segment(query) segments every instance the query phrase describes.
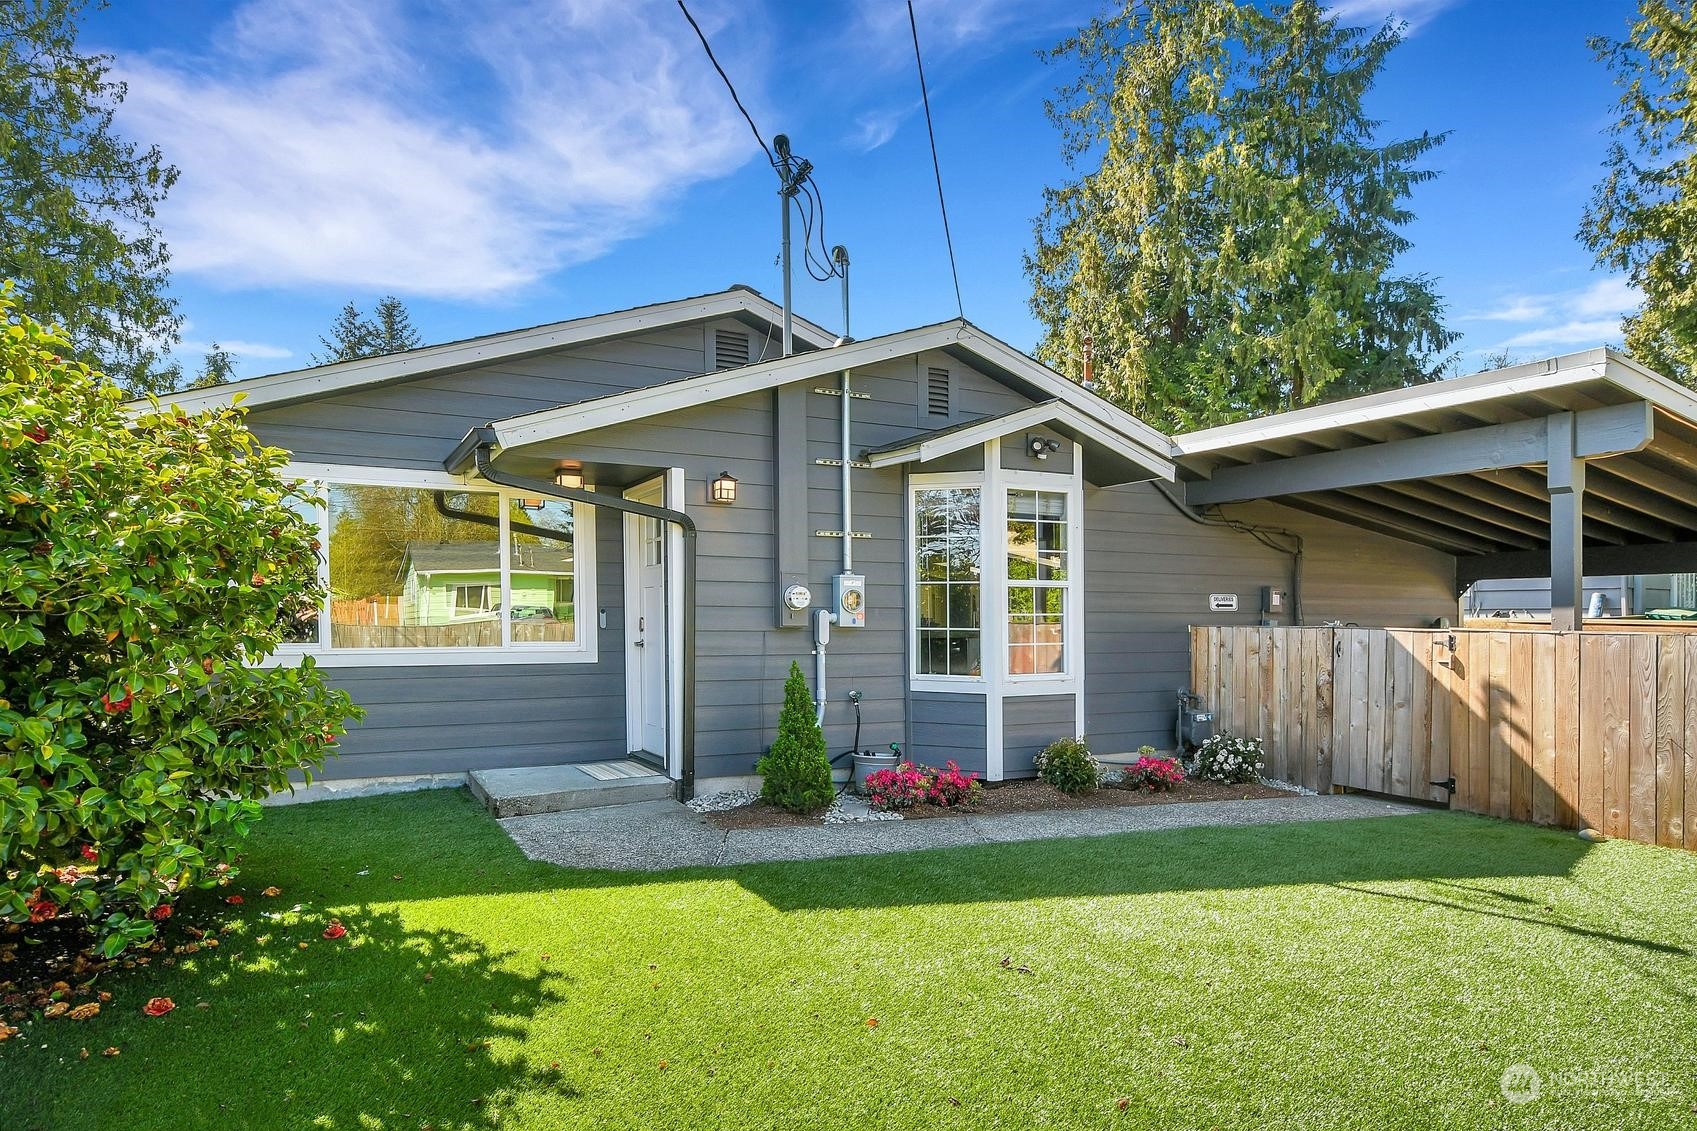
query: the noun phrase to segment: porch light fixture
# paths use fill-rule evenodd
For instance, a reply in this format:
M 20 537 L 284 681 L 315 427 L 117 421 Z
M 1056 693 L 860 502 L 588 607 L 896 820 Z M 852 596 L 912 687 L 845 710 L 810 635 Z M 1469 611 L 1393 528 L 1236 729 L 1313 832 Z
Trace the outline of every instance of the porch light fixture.
M 553 479 L 556 485 L 572 489 L 583 489 L 584 480 L 581 468 L 562 464 L 556 468 Z
M 713 480 L 710 486 L 710 499 L 713 503 L 729 505 L 735 503 L 737 479 L 730 475 L 728 471 L 722 471 L 719 477 Z

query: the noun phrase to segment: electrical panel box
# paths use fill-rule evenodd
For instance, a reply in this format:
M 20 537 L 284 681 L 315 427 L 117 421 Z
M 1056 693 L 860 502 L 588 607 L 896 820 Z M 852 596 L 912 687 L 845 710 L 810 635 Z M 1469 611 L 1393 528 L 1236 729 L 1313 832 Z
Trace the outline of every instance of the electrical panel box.
M 866 619 L 865 596 L 865 579 L 863 575 L 845 573 L 834 576 L 834 608 L 837 615 L 837 625 L 841 628 L 865 627 Z
M 1271 586 L 1265 586 L 1261 588 L 1262 606 L 1262 612 L 1270 616 L 1279 614 L 1283 612 L 1284 594 L 1276 588 Z

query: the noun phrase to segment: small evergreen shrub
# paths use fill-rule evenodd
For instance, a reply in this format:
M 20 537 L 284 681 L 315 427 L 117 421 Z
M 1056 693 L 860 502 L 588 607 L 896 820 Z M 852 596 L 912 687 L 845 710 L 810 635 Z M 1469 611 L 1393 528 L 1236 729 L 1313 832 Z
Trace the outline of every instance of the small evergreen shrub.
M 1058 739 L 1042 750 L 1035 759 L 1035 766 L 1041 779 L 1061 792 L 1074 795 L 1096 791 L 1100 783 L 1101 769 L 1083 736 Z
M 1255 782 L 1264 766 L 1262 743 L 1257 739 L 1235 737 L 1228 734 L 1216 734 L 1205 741 L 1196 752 L 1196 776 L 1204 780 L 1226 783 Z
M 1150 792 L 1161 792 L 1170 791 L 1184 779 L 1184 770 L 1176 759 L 1161 755 L 1151 746 L 1140 747 L 1138 759 L 1126 768 L 1120 782 L 1121 788 Z
M 822 730 L 815 720 L 815 707 L 805 677 L 797 663 L 793 662 L 786 682 L 776 741 L 757 765 L 756 772 L 763 776 L 762 798 L 775 805 L 797 812 L 811 812 L 823 809 L 831 803 L 834 793 L 830 764 Z

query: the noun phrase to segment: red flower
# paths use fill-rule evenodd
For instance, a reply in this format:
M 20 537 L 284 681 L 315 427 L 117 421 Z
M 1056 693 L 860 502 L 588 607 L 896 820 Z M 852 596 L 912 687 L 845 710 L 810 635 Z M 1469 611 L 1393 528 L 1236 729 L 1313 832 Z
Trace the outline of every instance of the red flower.
M 99 857 L 98 849 L 91 845 L 86 845 L 82 847 L 81 853 L 84 859 L 90 861 L 97 861 Z
M 328 940 L 333 940 L 341 938 L 346 935 L 347 931 L 338 919 L 332 918 L 329 925 L 322 933 L 322 937 Z
M 54 919 L 58 916 L 59 909 L 56 903 L 48 899 L 40 898 L 27 904 L 31 922 L 41 922 Z
M 38 425 L 33 428 L 28 430 L 24 434 L 25 437 L 37 443 L 41 443 L 46 441 L 49 435 L 48 431 L 44 425 Z
M 239 905 L 245 902 L 243 897 L 237 893 L 226 897 L 225 903 L 235 905 Z
M 172 906 L 166 902 L 158 905 L 149 912 L 148 917 L 156 921 L 162 921 L 170 918 L 173 912 Z
M 174 1001 L 168 997 L 153 997 L 145 1004 L 142 1011 L 147 1015 L 153 1017 L 164 1016 L 176 1008 Z
M 134 694 L 126 688 L 123 697 L 115 700 L 110 697 L 110 693 L 102 694 L 101 701 L 105 712 L 109 714 L 119 714 L 130 710 Z

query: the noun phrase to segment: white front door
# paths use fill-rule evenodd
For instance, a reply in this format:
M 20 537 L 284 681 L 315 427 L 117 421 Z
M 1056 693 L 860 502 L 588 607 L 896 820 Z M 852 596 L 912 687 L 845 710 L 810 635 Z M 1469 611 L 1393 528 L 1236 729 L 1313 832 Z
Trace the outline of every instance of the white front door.
M 627 674 L 627 741 L 631 752 L 643 752 L 667 762 L 667 672 L 666 525 L 658 520 L 629 515 L 625 516 Z M 627 499 L 658 506 L 663 505 L 663 479 L 657 479 L 625 492 Z

